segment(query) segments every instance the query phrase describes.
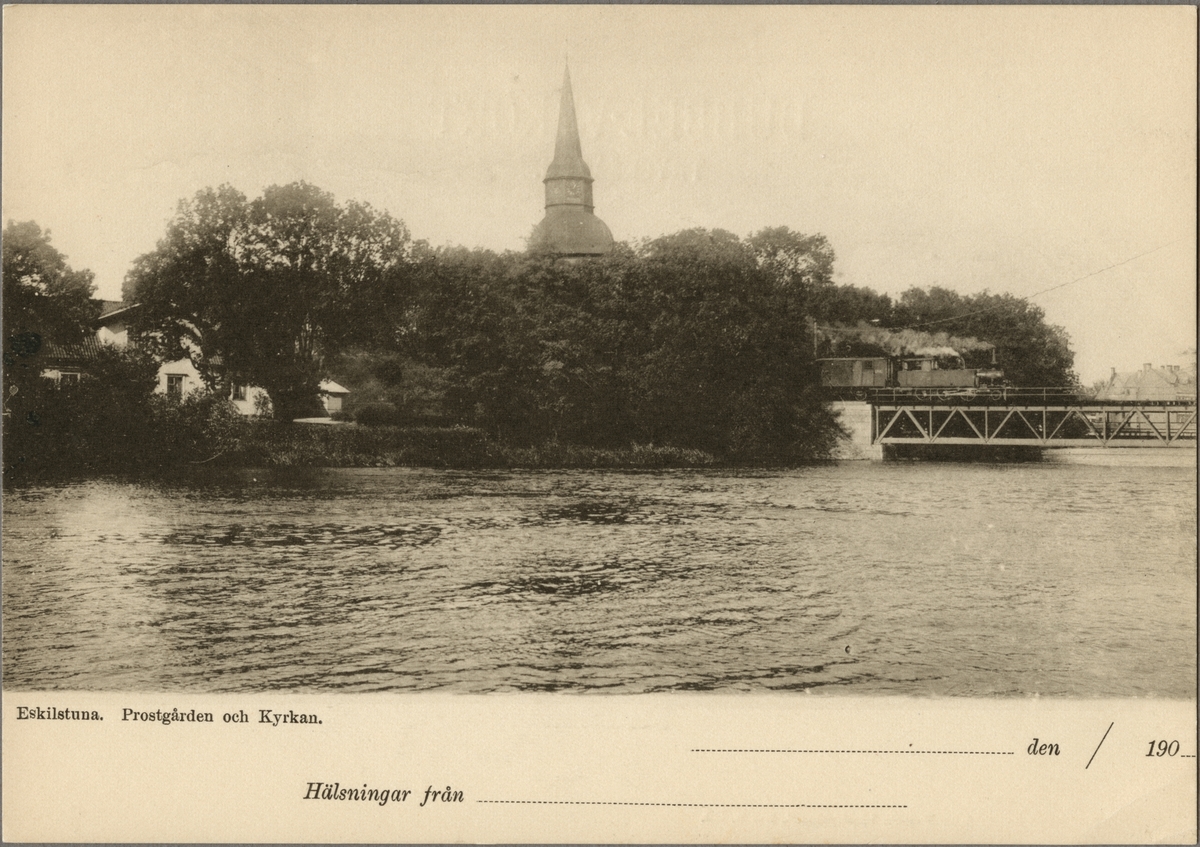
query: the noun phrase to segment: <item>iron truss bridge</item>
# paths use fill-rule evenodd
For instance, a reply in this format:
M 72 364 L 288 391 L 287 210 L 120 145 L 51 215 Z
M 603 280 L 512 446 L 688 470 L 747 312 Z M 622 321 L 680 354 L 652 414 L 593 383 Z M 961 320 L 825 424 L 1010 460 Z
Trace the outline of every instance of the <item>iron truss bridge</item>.
M 979 402 L 978 398 L 957 401 L 949 398 L 925 401 L 876 399 L 872 403 L 872 444 L 979 445 L 1046 447 L 1195 447 L 1197 443 L 1197 409 L 1195 400 L 1164 402 L 1136 402 L 1114 403 L 1091 401 L 1063 402 Z

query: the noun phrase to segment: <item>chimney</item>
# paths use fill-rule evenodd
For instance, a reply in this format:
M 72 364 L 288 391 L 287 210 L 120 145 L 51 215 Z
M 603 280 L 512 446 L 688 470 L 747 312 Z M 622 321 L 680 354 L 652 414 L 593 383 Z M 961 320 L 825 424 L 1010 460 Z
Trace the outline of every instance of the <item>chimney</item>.
M 1152 363 L 1145 363 L 1143 366 L 1143 371 L 1145 372 L 1149 372 L 1152 368 Z
M 1111 367 L 1110 370 L 1111 372 L 1110 377 L 1110 381 L 1114 379 L 1116 379 L 1115 378 L 1117 374 L 1117 370 L 1115 367 Z

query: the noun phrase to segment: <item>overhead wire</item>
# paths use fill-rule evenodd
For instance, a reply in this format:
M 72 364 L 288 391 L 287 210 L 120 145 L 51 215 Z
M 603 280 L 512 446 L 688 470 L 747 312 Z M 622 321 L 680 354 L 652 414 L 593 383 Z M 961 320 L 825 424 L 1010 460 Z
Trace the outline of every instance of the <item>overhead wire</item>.
M 1129 263 L 1157 252 L 1186 239 L 1182 237 L 1113 264 L 1072 280 L 1054 285 L 1020 299 L 1032 299 L 1039 296 L 1083 281 L 1112 269 Z M 1003 305 L 995 306 L 946 318 L 906 325 L 904 329 L 915 329 L 958 320 L 1001 309 Z

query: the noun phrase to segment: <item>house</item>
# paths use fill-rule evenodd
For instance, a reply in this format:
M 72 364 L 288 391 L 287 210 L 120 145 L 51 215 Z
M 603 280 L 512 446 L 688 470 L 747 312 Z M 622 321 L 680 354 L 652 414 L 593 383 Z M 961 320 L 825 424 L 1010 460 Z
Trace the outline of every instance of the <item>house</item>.
M 80 380 L 87 363 L 95 358 L 100 353 L 101 345 L 97 338 L 87 337 L 78 343 L 62 344 L 50 341 L 46 343 L 43 355 L 43 367 L 40 375 L 44 379 L 50 380 L 56 385 L 64 385 L 77 384 Z
M 320 388 L 322 400 L 325 410 L 330 414 L 342 411 L 344 398 L 350 393 L 348 389 L 331 380 L 323 380 L 320 384 Z
M 130 318 L 139 305 L 120 301 L 100 300 L 101 312 L 97 319 L 96 341 L 123 349 L 134 341 L 130 334 Z M 185 357 L 159 366 L 157 393 L 181 398 L 204 387 L 204 382 L 198 370 L 189 358 Z M 252 406 L 247 414 L 253 413 Z
M 1118 373 L 1113 367 L 1108 381 L 1097 393 L 1096 400 L 1119 401 L 1160 401 L 1197 400 L 1197 379 L 1196 370 L 1170 365 L 1155 368 L 1147 362 L 1140 371 Z
M 128 319 L 137 306 L 127 304 L 123 301 L 100 300 L 92 302 L 98 302 L 100 310 L 97 320 L 97 341 L 102 344 L 108 344 L 121 348 L 125 347 L 129 342 L 129 324 Z
M 59 384 L 78 382 L 88 362 L 95 359 L 104 345 L 123 348 L 137 341 L 131 334 L 130 317 L 139 305 L 111 300 L 98 300 L 99 314 L 96 320 L 96 334 L 77 344 L 64 345 L 48 344 L 42 376 Z M 159 365 L 157 393 L 181 398 L 206 387 L 203 378 L 190 358 L 182 358 Z M 232 385 L 229 398 L 239 413 L 249 416 L 257 413 L 269 404 L 267 392 L 260 387 L 248 385 Z M 329 379 L 319 384 L 326 413 L 340 412 L 349 390 Z

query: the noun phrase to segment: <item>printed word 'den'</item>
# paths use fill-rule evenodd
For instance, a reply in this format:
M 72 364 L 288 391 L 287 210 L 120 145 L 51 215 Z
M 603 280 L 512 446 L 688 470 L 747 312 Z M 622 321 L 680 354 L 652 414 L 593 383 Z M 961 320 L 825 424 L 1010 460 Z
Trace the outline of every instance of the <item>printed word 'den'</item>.
M 1056 743 L 1039 743 L 1039 739 L 1035 737 L 1027 749 L 1028 755 L 1052 755 L 1056 756 L 1060 755 L 1059 745 Z

